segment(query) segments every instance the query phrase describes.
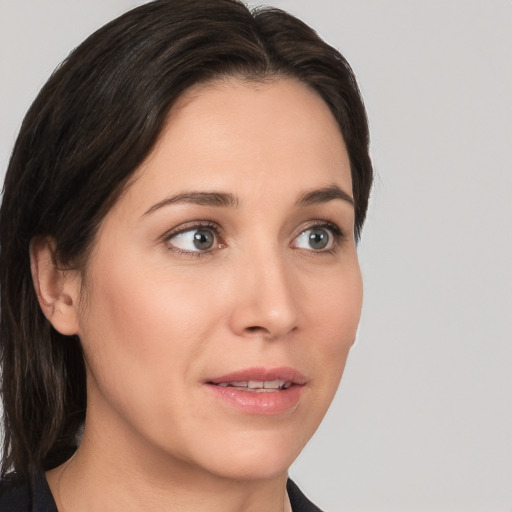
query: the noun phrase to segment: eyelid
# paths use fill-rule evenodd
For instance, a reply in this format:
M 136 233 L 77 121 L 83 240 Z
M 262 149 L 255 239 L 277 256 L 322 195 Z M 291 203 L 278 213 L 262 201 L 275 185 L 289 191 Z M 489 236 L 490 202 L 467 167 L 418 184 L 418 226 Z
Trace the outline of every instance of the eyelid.
M 217 232 L 220 230 L 217 224 L 211 221 L 201 220 L 196 220 L 194 221 L 188 221 L 178 225 L 165 232 L 161 239 L 165 240 L 185 232 L 193 230 L 195 228 L 209 228 Z
M 317 220 L 312 220 L 305 223 L 300 227 L 298 232 L 296 236 L 310 229 L 317 228 L 323 228 L 331 230 L 334 233 L 341 236 L 345 236 L 345 230 L 340 227 L 337 223 L 329 220 L 323 219 L 315 219 Z

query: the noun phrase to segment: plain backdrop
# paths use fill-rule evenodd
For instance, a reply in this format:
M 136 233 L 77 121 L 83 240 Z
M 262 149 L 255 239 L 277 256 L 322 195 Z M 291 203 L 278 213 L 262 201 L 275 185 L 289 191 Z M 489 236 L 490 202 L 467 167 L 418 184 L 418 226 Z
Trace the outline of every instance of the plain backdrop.
M 351 354 L 339 393 L 322 426 L 291 470 L 291 475 L 319 506 L 329 511 L 376 512 L 510 512 L 512 508 L 512 6 L 511 0 L 272 0 L 268 2 L 300 16 L 346 56 L 356 72 L 368 110 L 372 137 L 372 157 L 377 174 L 369 216 L 359 249 L 365 284 L 365 301 L 358 342 Z M 94 29 L 141 1 L 130 0 L 0 0 L 0 166 L 3 174 L 24 113 L 53 68 Z

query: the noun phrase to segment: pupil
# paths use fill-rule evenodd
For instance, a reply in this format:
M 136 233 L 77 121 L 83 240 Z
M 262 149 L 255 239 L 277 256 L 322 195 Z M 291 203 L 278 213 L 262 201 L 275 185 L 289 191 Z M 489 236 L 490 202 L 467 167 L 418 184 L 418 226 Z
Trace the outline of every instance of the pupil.
M 309 241 L 310 245 L 313 249 L 322 249 L 326 247 L 329 241 L 329 236 L 326 230 L 320 229 L 316 229 L 311 232 L 309 237 Z
M 205 250 L 210 249 L 213 245 L 214 237 L 211 231 L 206 229 L 202 229 L 196 231 L 194 235 L 194 245 L 197 249 L 201 250 Z

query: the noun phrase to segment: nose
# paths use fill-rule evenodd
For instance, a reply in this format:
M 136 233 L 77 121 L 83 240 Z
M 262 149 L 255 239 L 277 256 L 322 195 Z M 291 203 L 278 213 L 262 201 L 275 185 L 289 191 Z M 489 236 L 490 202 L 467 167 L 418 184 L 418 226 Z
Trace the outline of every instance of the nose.
M 241 337 L 257 337 L 269 340 L 275 340 L 286 336 L 297 328 L 298 316 L 298 295 L 297 284 L 293 278 L 293 270 L 276 248 L 267 251 L 261 250 L 256 253 L 252 253 L 238 262 L 234 278 L 233 307 L 230 320 L 232 330 Z

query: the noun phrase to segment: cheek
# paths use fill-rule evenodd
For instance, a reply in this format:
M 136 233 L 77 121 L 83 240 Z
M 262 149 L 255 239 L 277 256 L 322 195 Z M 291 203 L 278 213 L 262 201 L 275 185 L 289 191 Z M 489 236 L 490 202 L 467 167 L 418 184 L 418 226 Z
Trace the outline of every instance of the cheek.
M 329 279 L 325 279 L 315 287 L 310 284 L 311 294 L 312 312 L 314 317 L 309 320 L 325 335 L 319 338 L 333 345 L 333 350 L 353 343 L 360 318 L 362 303 L 362 282 L 361 273 L 356 260 L 351 265 L 332 275 Z
M 104 264 L 95 268 L 90 280 L 95 284 L 89 291 L 86 310 L 81 322 L 84 351 L 91 371 L 95 374 L 95 378 L 118 395 L 138 381 L 137 394 L 147 393 L 150 397 L 177 385 L 178 381 L 186 379 L 189 371 L 206 347 L 208 340 L 222 319 L 224 303 L 218 295 L 224 293 L 216 286 L 214 278 L 197 280 L 189 272 L 176 272 L 166 266 L 147 264 L 134 257 L 127 256 L 121 263 L 118 258 L 115 265 Z M 109 262 L 108 257 L 102 257 L 102 262 Z
M 194 423 L 194 413 L 187 402 L 187 392 L 194 388 L 197 365 L 206 349 L 208 334 L 214 327 L 214 320 L 219 318 L 219 312 L 212 308 L 220 302 L 209 300 L 209 308 L 203 303 L 208 294 L 191 285 L 190 279 L 180 278 L 174 273 L 172 279 L 161 269 L 148 270 L 142 264 L 136 272 L 127 260 L 123 265 L 105 266 L 91 278 L 94 285 L 88 296 L 88 308 L 84 316 L 82 338 L 88 370 L 88 411 L 94 411 L 93 417 L 104 422 L 114 421 L 135 430 L 158 445 L 168 444 L 169 432 L 174 432 L 177 439 L 183 427 Z M 186 420 L 179 415 L 188 410 Z
M 310 296 L 310 304 L 308 318 L 316 348 L 315 353 L 315 359 L 318 365 L 315 373 L 325 386 L 333 388 L 333 394 L 339 384 L 350 348 L 354 343 L 360 318 L 362 303 L 362 281 L 359 267 L 355 261 L 354 264 L 333 276 L 330 280 L 325 280 L 318 286 L 314 287 L 310 286 L 313 291 Z

